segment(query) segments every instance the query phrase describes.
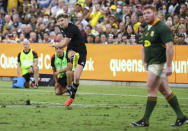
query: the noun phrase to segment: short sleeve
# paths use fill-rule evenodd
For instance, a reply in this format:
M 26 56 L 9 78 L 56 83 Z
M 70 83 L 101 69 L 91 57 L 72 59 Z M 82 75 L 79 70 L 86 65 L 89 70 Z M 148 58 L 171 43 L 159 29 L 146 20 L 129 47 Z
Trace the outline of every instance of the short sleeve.
M 20 56 L 21 52 L 20 54 L 19 52 L 17 62 L 20 63 Z
M 166 25 L 165 25 L 161 28 L 160 28 L 159 32 L 160 30 L 160 37 L 163 43 L 165 43 L 165 44 L 169 42 L 173 42 L 174 40 L 172 32 L 168 26 Z
M 51 66 L 54 67 L 55 67 L 55 63 L 54 65 L 55 59 L 55 53 L 51 58 Z
M 34 58 L 38 58 L 38 53 L 37 55 L 36 51 L 33 51 L 33 54 Z

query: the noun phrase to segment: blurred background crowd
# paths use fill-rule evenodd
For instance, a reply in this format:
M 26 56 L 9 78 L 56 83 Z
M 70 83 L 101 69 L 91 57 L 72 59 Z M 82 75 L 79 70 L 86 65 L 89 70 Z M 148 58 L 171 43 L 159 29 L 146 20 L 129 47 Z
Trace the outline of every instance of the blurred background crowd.
M 61 41 L 63 37 L 56 25 L 55 16 L 56 12 L 60 9 L 69 14 L 71 22 L 77 25 L 80 29 L 86 43 L 97 44 L 126 44 L 131 45 L 138 44 L 138 37 L 142 34 L 143 30 L 146 25 L 143 20 L 143 9 L 145 5 L 150 4 L 156 7 L 158 15 L 158 17 L 168 25 L 172 31 L 174 36 L 174 43 L 177 45 L 187 45 L 188 41 L 188 36 L 187 38 L 188 30 L 188 0 L 0 0 L 0 43 L 21 43 L 26 37 L 32 43 L 48 43 L 52 40 L 57 41 Z

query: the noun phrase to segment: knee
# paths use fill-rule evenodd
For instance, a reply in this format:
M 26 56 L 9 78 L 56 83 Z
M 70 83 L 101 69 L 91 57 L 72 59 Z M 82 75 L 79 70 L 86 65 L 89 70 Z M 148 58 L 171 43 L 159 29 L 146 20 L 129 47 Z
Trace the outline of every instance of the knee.
M 29 82 L 25 82 L 24 86 L 26 87 L 24 88 L 29 88 Z
M 160 93 L 165 97 L 168 97 L 170 93 L 169 91 L 162 89 L 159 88 Z
M 71 76 L 71 71 L 66 71 L 66 76 L 69 77 Z
M 38 72 L 39 70 L 38 66 L 34 66 L 33 68 L 34 72 Z
M 74 81 L 76 81 L 76 83 L 79 83 L 80 78 L 78 77 L 74 77 Z
M 60 86 L 57 84 L 55 84 L 55 94 L 58 95 L 62 95 L 62 91 Z
M 55 90 L 55 94 L 58 95 L 62 95 L 62 91 L 61 90 L 56 88 Z
M 55 94 L 58 95 L 62 95 L 62 92 L 56 91 Z
M 147 85 L 146 85 L 148 89 L 152 88 L 152 83 L 148 82 L 147 81 Z
M 76 52 L 72 50 L 71 49 L 68 53 L 68 58 L 71 59 L 72 55 L 73 57 Z

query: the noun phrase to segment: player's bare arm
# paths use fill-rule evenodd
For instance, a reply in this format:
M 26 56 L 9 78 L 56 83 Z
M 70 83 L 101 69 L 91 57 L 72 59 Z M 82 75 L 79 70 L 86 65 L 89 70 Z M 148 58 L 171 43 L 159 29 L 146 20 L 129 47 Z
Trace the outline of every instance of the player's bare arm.
M 61 73 L 68 71 L 68 67 L 67 67 L 63 69 L 55 72 L 54 73 L 56 76 Z
M 68 46 L 68 45 L 71 40 L 71 38 L 66 37 L 62 40 L 64 41 L 58 42 L 52 42 L 50 43 L 50 47 L 60 47 L 64 48 Z
M 166 61 L 167 59 L 166 64 L 167 67 L 166 68 L 166 75 L 168 76 L 172 74 L 172 63 L 174 52 L 173 46 L 173 42 L 169 42 L 167 43 L 166 44 Z
M 56 68 L 52 67 L 54 78 L 56 84 L 57 82 L 57 75 L 55 75 L 56 70 L 54 69 Z
M 20 76 L 21 73 L 21 69 L 20 71 L 21 67 L 20 62 L 18 62 L 17 67 L 17 76 L 20 77 L 21 75 Z
M 141 54 L 142 58 L 142 60 L 145 70 L 148 70 L 147 64 L 145 58 L 145 48 L 142 46 Z

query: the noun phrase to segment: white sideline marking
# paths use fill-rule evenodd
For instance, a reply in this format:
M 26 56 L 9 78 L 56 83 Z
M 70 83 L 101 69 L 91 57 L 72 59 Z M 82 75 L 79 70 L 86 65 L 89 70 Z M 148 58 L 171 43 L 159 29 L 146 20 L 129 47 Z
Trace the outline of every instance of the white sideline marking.
M 110 96 L 122 96 L 129 97 L 127 96 L 134 97 L 143 97 L 145 98 L 149 96 L 145 95 L 139 95 L 125 94 L 111 94 L 97 93 L 82 92 L 79 92 L 76 94 L 81 95 L 95 95 Z M 54 95 L 54 91 L 45 91 L 34 89 L 36 90 L 22 89 L 15 89 L 16 90 L 29 92 L 33 92 L 31 93 L 28 94 L 46 94 L 53 93 Z M 0 93 L 1 95 L 5 95 L 18 94 L 23 94 L 23 92 L 19 92 L 21 93 L 17 92 L 16 93 L 14 92 L 10 93 Z M 184 98 L 178 97 L 178 99 L 187 100 L 188 100 L 188 98 L 186 97 Z M 5 89 L 0 88 L 0 90 L 9 90 L 14 91 L 14 89 Z M 164 99 L 164 97 L 159 96 L 158 98 Z M 38 93 L 37 92 L 40 92 L 41 93 Z M 35 93 L 34 93 L 35 91 L 36 93 Z
M 73 104 L 69 107 L 73 107 L 88 108 L 96 108 L 94 107 L 101 108 L 119 108 L 123 109 L 121 108 L 125 109 L 132 108 L 130 109 L 134 108 L 138 108 L 138 106 L 143 106 L 146 104 Z M 31 101 L 31 105 L 23 105 L 19 104 L 15 105 L 17 104 L 13 105 L 6 105 L 6 108 L 24 108 L 22 107 L 31 108 L 45 108 L 43 107 L 52 108 L 65 108 L 64 104 L 63 103 L 59 103 L 45 102 L 39 102 Z M 167 104 L 159 104 L 157 105 L 164 106 L 169 105 Z M 188 105 L 188 104 L 180 104 L 186 106 Z M 4 106 L 0 106 L 2 109 L 3 107 Z

